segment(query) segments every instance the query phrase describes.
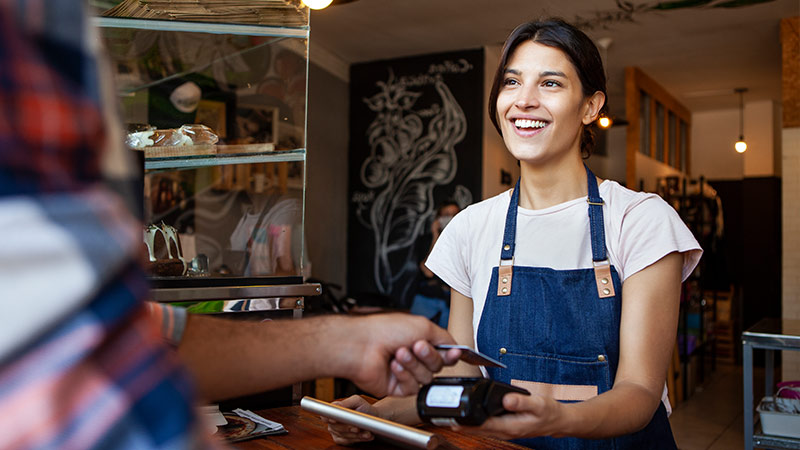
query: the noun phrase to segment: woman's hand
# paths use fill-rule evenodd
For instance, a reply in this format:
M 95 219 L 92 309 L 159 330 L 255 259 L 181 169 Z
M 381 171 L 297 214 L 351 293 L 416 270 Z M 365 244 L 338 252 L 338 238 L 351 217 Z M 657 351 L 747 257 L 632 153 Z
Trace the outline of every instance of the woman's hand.
M 337 422 L 334 420 L 321 416 L 322 421 L 328 423 L 328 429 L 335 443 L 341 445 L 349 445 L 361 442 L 371 441 L 375 438 L 372 433 L 354 426 Z M 378 417 L 378 410 L 369 403 L 362 397 L 358 395 L 354 395 L 343 400 L 332 402 L 334 404 Z
M 503 397 L 503 407 L 510 412 L 500 416 L 490 417 L 479 427 L 453 427 L 453 429 L 484 436 L 505 440 L 539 436 L 549 436 L 554 435 L 559 423 L 565 418 L 567 405 L 561 403 L 551 398 L 538 395 L 526 395 L 510 393 Z

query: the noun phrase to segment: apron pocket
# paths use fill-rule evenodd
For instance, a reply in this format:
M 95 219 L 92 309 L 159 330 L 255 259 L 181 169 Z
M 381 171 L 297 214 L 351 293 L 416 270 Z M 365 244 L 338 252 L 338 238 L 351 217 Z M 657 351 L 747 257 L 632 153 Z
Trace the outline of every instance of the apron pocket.
M 598 387 L 595 385 L 572 385 L 554 384 L 513 379 L 512 378 L 510 384 L 525 389 L 534 395 L 540 395 L 546 397 L 550 397 L 560 401 L 585 401 L 598 395 Z
M 507 365 L 508 369 L 500 370 L 501 380 L 528 390 L 535 394 L 548 396 L 561 401 L 582 401 L 594 397 L 607 391 L 611 388 L 610 369 L 607 356 L 603 354 L 586 357 L 546 354 L 524 354 L 509 352 L 502 356 L 502 362 Z

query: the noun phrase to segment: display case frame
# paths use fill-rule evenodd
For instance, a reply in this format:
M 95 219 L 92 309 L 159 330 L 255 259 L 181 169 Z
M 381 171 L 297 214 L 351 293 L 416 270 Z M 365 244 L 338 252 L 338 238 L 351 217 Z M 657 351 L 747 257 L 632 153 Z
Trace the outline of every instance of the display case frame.
M 128 17 L 93 17 L 92 21 L 102 36 L 115 30 L 133 30 L 159 33 L 157 40 L 167 41 L 172 34 L 195 33 L 199 36 L 215 35 L 238 41 L 250 39 L 256 49 L 294 43 L 298 45 L 286 46 L 301 57 L 302 80 L 277 80 L 293 87 L 302 84 L 302 105 L 298 105 L 297 96 L 294 97 L 294 115 L 302 118 L 302 126 L 294 125 L 294 140 L 301 145 L 279 144 L 277 128 L 269 142 L 210 144 L 193 145 L 191 149 L 175 148 L 144 149 L 142 160 L 146 177 L 156 174 L 231 166 L 237 168 L 286 163 L 298 163 L 302 165 L 298 195 L 301 205 L 300 233 L 305 232 L 305 184 L 308 63 L 308 9 L 297 5 L 297 17 L 290 18 L 296 25 L 289 26 L 266 23 L 225 23 L 206 19 L 215 18 L 212 14 L 202 20 L 163 20 L 163 13 L 159 19 Z M 272 311 L 291 311 L 295 319 L 301 316 L 305 297 L 320 294 L 320 284 L 305 283 L 302 274 L 306 250 L 303 238 L 299 256 L 300 273 L 293 274 L 221 276 L 152 278 L 152 300 L 160 302 L 194 302 L 252 300 L 260 299 L 258 308 L 249 310 Z M 141 84 L 119 90 L 122 97 L 183 76 L 188 72 L 174 70 L 154 80 L 143 79 Z M 273 126 L 286 125 L 288 113 L 266 103 L 262 109 L 274 113 Z M 209 69 L 216 61 L 192 61 L 202 70 Z M 252 98 L 243 104 L 253 108 Z M 291 8 L 293 3 L 288 0 L 283 8 Z M 111 65 L 114 66 L 114 55 L 110 53 Z M 230 57 L 222 54 L 220 60 Z M 245 48 L 241 54 L 251 51 Z M 138 2 L 146 6 L 147 2 Z

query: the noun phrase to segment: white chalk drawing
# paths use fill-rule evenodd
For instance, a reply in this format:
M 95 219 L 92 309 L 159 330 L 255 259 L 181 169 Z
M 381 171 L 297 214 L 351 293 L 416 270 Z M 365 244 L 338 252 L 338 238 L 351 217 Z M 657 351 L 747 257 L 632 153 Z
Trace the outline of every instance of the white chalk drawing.
M 464 112 L 439 76 L 431 81 L 442 102 L 419 112 L 412 108 L 422 93 L 409 90 L 409 84 L 402 79 L 398 81 L 391 72 L 387 81 L 376 82 L 380 92 L 363 100 L 376 115 L 366 131 L 371 153 L 362 164 L 360 178 L 370 193 L 356 203 L 356 214 L 360 222 L 373 232 L 375 250 L 373 267 L 375 284 L 380 293 L 388 295 L 400 288 L 403 295 L 410 286 L 409 274 L 418 271 L 414 245 L 435 213 L 433 187 L 453 182 L 457 169 L 455 146 L 465 138 L 467 124 Z M 463 207 L 473 200 L 466 188 L 460 185 L 456 192 Z M 395 285 L 402 279 L 408 280 L 406 286 Z M 423 116 L 428 123 L 425 130 Z

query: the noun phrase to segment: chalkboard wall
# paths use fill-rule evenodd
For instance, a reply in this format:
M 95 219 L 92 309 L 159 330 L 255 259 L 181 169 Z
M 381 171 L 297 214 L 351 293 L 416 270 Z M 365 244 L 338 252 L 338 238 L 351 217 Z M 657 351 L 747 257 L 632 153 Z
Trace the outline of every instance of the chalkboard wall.
M 413 297 L 418 275 L 418 263 L 426 255 L 419 255 L 415 243 L 429 231 L 437 206 L 446 200 L 456 201 L 462 208 L 480 198 L 481 178 L 484 50 L 469 50 L 360 64 L 351 67 L 350 84 L 349 206 L 348 237 L 348 289 L 361 303 L 389 307 L 408 308 Z

